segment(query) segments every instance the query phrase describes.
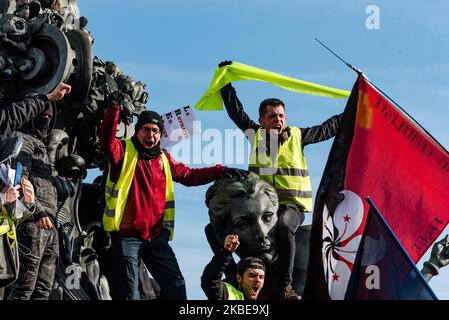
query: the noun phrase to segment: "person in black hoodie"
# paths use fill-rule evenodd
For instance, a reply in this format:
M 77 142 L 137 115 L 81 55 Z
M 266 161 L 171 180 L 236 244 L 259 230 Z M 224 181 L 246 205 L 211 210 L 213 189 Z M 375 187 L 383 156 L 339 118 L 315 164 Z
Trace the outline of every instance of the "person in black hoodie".
M 65 95 L 70 93 L 71 89 L 70 85 L 61 82 L 53 91 L 47 94 L 30 94 L 18 102 L 12 103 L 6 106 L 0 106 L 0 137 L 4 137 L 10 135 L 40 114 L 48 107 L 48 102 L 61 100 Z
M 53 103 L 48 103 L 46 110 L 23 127 L 17 134 L 23 137 L 23 144 L 16 161 L 21 163 L 23 167 L 23 176 L 29 179 L 35 188 L 35 214 L 17 227 L 17 236 L 20 248 L 20 267 L 18 279 L 9 287 L 7 300 L 44 300 L 48 299 L 54 280 L 56 263 L 59 251 L 57 230 L 54 228 L 58 202 L 63 201 L 74 194 L 75 190 L 72 183 L 68 180 L 57 176 L 47 150 L 47 138 L 55 122 L 56 109 Z

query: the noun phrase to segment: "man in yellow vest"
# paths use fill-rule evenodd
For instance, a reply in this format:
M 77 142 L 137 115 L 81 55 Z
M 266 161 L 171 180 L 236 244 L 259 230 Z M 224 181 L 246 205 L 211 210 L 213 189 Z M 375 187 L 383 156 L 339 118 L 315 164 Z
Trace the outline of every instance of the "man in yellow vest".
M 296 250 L 295 239 L 295 233 L 304 220 L 304 213 L 312 211 L 312 193 L 310 179 L 306 161 L 303 153 L 303 149 L 305 145 L 323 141 L 335 136 L 341 121 L 341 115 L 337 115 L 329 119 L 320 125 L 308 128 L 300 128 L 293 126 L 286 126 L 285 104 L 279 99 L 273 98 L 266 99 L 261 102 L 259 109 L 259 125 L 246 114 L 232 84 L 228 84 L 221 89 L 222 99 L 230 118 L 244 133 L 251 142 L 252 150 L 249 162 L 249 170 L 259 175 L 261 179 L 271 184 L 276 190 L 279 196 L 278 225 L 278 255 L 281 279 L 280 299 L 296 300 L 301 298 L 291 286 L 294 258 Z M 231 61 L 220 62 L 219 67 L 231 64 Z
M 166 150 L 160 148 L 160 141 L 163 128 L 163 121 L 160 115 L 153 111 L 145 111 L 140 114 L 136 123 L 134 136 L 130 139 L 117 140 L 115 136 L 120 112 L 121 96 L 116 91 L 110 98 L 110 106 L 107 110 L 100 130 L 99 141 L 109 163 L 105 194 L 105 208 L 103 218 L 104 229 L 111 233 L 113 247 L 117 260 L 118 287 L 114 295 L 116 299 L 139 299 L 138 280 L 139 261 L 142 261 L 160 286 L 162 298 L 180 300 L 186 299 L 185 283 L 173 251 L 168 242 L 173 238 L 174 226 L 174 196 L 173 181 L 181 183 L 187 186 L 204 185 L 224 176 L 245 175 L 245 171 L 217 165 L 213 167 L 192 169 L 175 160 Z
M 201 279 L 201 286 L 209 300 L 256 300 L 264 284 L 265 276 L 265 267 L 264 263 L 260 258 L 248 257 L 240 260 L 236 267 L 235 275 L 235 279 L 227 279 L 222 282 L 222 277 L 225 270 L 230 264 L 232 260 L 232 254 L 238 247 L 240 243 L 237 235 L 226 235 L 224 242 L 224 247 L 216 253 L 204 270 Z

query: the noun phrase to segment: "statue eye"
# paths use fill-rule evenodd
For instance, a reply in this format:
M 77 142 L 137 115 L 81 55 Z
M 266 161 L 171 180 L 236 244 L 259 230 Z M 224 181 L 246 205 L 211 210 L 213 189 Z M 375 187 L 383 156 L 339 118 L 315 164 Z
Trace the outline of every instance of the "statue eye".
M 234 225 L 235 227 L 241 229 L 246 229 L 244 228 L 248 227 L 248 223 L 243 219 L 240 219 L 236 221 L 235 220 Z
M 269 212 L 265 213 L 262 217 L 262 220 L 266 223 L 268 223 L 272 221 L 273 217 L 273 213 Z

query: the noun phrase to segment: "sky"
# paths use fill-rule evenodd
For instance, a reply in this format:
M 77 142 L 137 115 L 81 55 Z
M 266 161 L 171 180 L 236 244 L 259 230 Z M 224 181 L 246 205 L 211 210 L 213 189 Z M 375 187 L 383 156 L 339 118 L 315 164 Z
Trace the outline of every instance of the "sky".
M 147 107 L 162 114 L 187 105 L 194 105 L 208 88 L 217 64 L 223 60 L 233 60 L 308 81 L 350 91 L 357 75 L 317 43 L 314 38 L 318 38 L 348 61 L 364 71 L 368 78 L 397 102 L 439 141 L 445 148 L 449 150 L 449 137 L 446 133 L 449 116 L 449 24 L 446 13 L 449 9 L 449 2 L 442 0 L 428 2 L 412 1 L 317 0 L 313 1 L 287 0 L 230 0 L 226 1 L 196 0 L 183 1 L 179 0 L 154 1 L 150 0 L 109 0 L 78 0 L 79 12 L 89 20 L 87 28 L 94 38 L 93 53 L 101 59 L 114 61 L 124 73 L 146 84 L 150 97 Z M 175 183 L 176 209 L 175 239 L 171 243 L 186 281 L 188 299 L 206 299 L 200 287 L 201 272 L 212 256 L 203 231 L 208 221 L 208 213 L 204 201 L 205 192 L 210 185 L 188 188 Z M 342 112 L 346 101 L 289 92 L 269 84 L 245 80 L 234 85 L 247 113 L 256 121 L 259 102 L 268 97 L 280 97 L 286 104 L 287 124 L 303 127 L 319 124 L 331 116 Z M 329 141 L 305 147 L 314 195 L 319 184 L 332 142 Z M 215 128 L 222 132 L 236 127 L 224 111 L 205 112 L 195 111 L 203 131 Z M 449 299 L 449 267 L 431 281 L 430 285 L 440 299 Z M 215 164 L 206 159 L 201 163 L 193 163 L 193 155 L 182 159 L 185 164 L 195 168 Z M 192 139 L 204 147 L 213 140 L 204 135 Z M 246 156 L 244 164 L 227 161 L 224 165 L 247 168 Z M 232 144 L 222 143 L 222 155 L 230 151 Z M 418 264 L 419 269 L 429 256 L 429 251 Z M 379 14 L 373 17 L 372 4 Z M 304 224 L 312 222 L 310 213 Z M 448 228 L 439 238 L 448 232 Z

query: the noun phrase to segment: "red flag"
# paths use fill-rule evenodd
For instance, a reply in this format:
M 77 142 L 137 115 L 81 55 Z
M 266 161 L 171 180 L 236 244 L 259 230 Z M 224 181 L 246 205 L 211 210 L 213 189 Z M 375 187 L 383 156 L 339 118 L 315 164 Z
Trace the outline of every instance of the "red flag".
M 308 277 L 305 296 L 320 298 L 329 293 L 330 298 L 343 298 L 351 272 L 369 208 L 362 199 L 371 197 L 381 212 L 385 213 L 385 219 L 412 259 L 416 263 L 443 230 L 449 221 L 449 154 L 431 137 L 412 120 L 386 99 L 364 77 L 359 77 L 353 89 L 345 110 L 342 125 L 335 139 L 317 195 L 315 204 L 311 240 Z
M 380 211 L 386 214 L 385 218 L 400 241 L 411 257 L 416 263 L 443 230 L 449 221 L 449 154 L 437 144 L 435 140 L 402 113 L 365 80 L 361 77 L 359 85 L 358 105 L 354 136 L 348 159 L 345 186 L 363 198 L 370 196 L 376 203 Z

